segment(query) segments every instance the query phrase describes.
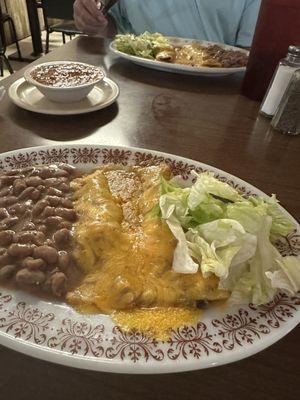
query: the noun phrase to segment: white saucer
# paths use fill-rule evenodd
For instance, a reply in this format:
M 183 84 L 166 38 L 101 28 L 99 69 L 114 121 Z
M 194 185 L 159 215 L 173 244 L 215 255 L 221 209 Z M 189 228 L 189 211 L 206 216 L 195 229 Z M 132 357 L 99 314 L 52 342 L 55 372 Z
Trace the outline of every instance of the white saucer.
M 56 103 L 49 100 L 42 94 L 38 90 L 36 87 L 29 83 L 23 78 L 16 81 L 10 86 L 8 94 L 10 98 L 17 106 L 30 111 L 39 113 L 55 115 L 70 115 L 87 113 L 102 109 L 112 104 L 117 98 L 119 94 L 119 86 L 113 81 L 106 77 L 105 79 L 95 86 L 86 98 L 76 103 Z

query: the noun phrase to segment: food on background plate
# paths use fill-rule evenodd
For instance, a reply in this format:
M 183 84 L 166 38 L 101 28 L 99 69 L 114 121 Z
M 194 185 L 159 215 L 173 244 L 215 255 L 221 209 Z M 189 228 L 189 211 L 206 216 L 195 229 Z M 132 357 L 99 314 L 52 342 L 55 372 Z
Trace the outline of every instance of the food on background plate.
M 179 46 L 172 45 L 169 39 L 158 33 L 153 34 L 146 32 L 137 36 L 132 34 L 116 35 L 115 42 L 115 48 L 120 51 L 128 54 L 148 59 L 156 60 L 161 62 L 165 62 L 185 65 L 195 67 L 228 68 L 245 67 L 249 58 L 245 52 L 237 50 L 226 49 L 221 46 L 216 44 L 212 45 L 203 45 L 199 42 L 195 41 L 190 44 Z
M 1 187 L 0 232 L 0 281 L 18 284 L 21 288 L 35 288 L 37 293 L 49 293 L 64 298 L 80 312 L 108 313 L 124 327 L 149 332 L 156 337 L 165 337 L 171 328 L 195 322 L 199 317 L 198 302 L 226 301 L 237 303 L 251 302 L 255 304 L 267 303 L 280 289 L 294 295 L 300 288 L 300 257 L 282 257 L 273 244 L 281 235 L 285 236 L 294 229 L 294 224 L 280 212 L 275 196 L 267 199 L 257 196 L 245 196 L 229 185 L 216 179 L 212 173 L 194 173 L 194 184 L 188 187 L 179 176 L 173 178 L 168 166 L 163 165 L 146 167 L 134 166 L 126 167 L 110 165 L 98 168 L 93 173 L 83 174 L 67 165 L 32 167 L 4 172 L 0 176 Z

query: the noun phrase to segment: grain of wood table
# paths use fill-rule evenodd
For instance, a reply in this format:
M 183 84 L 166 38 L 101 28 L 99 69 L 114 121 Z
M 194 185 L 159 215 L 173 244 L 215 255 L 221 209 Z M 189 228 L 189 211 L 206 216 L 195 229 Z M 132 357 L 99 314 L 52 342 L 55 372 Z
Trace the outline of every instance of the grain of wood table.
M 239 94 L 242 75 L 214 78 L 190 77 L 145 69 L 116 58 L 109 53 L 106 41 L 98 38 L 80 37 L 36 62 L 65 59 L 81 61 L 104 66 L 108 75 L 119 84 L 121 92 L 117 103 L 104 110 L 90 114 L 70 117 L 44 116 L 25 111 L 14 106 L 7 97 L 0 105 L 0 152 L 18 148 L 59 143 L 89 143 L 127 145 L 169 152 L 204 162 L 236 175 L 270 194 L 276 192 L 283 205 L 299 220 L 300 216 L 300 138 L 282 135 L 270 129 L 269 121 L 258 115 L 259 104 L 251 101 Z M 13 400 L 26 399 L 35 400 L 62 399 L 66 400 L 113 399 L 183 399 L 200 398 L 224 400 L 231 399 L 296 399 L 299 394 L 299 360 L 300 356 L 299 331 L 297 327 L 293 332 L 271 347 L 256 355 L 236 363 L 216 368 L 188 373 L 144 376 L 118 375 L 78 370 L 48 363 L 28 357 L 0 346 L 0 398 Z M 7 87 L 24 73 L 21 71 L 1 82 Z

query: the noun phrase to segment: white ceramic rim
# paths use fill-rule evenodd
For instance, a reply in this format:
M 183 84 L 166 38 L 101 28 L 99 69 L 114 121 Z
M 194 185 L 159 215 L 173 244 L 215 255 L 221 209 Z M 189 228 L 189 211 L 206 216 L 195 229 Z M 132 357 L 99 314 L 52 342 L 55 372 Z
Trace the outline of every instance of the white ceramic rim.
M 24 73 L 24 77 L 26 81 L 37 87 L 40 87 L 55 91 L 63 90 L 65 91 L 70 90 L 81 89 L 86 87 L 93 86 L 102 81 L 106 77 L 106 73 L 102 67 L 89 64 L 81 62 L 73 61 L 64 61 L 60 60 L 62 61 L 56 61 L 40 63 L 40 64 L 32 66 L 26 69 Z M 43 66 L 50 65 L 60 65 L 62 64 L 74 64 L 86 66 L 91 67 L 93 67 L 101 70 L 102 76 L 100 79 L 95 80 L 95 81 L 83 84 L 74 86 L 62 87 L 55 87 L 39 83 L 34 79 L 31 76 L 31 74 L 34 70 Z
M 156 69 L 164 68 L 164 70 L 169 70 L 169 72 L 187 73 L 192 74 L 198 75 L 202 74 L 209 75 L 225 75 L 240 72 L 245 72 L 246 67 L 225 68 L 203 67 L 194 67 L 173 63 L 161 62 L 140 57 L 131 55 L 120 51 L 115 48 L 115 41 L 112 41 L 109 47 L 112 52 L 121 57 L 144 66 L 152 67 Z M 192 39 L 177 37 L 165 36 L 170 40 L 171 44 L 177 41 L 185 43 L 197 42 L 202 44 L 206 46 L 211 45 L 218 45 L 226 49 L 238 51 L 242 52 L 249 55 L 249 51 L 245 49 L 240 48 L 233 46 L 220 43 L 201 40 Z
M 257 341 L 250 346 L 242 348 L 238 348 L 234 351 L 229 353 L 223 353 L 221 357 L 214 354 L 202 360 L 187 360 L 158 364 L 153 363 L 149 364 L 145 363 L 134 364 L 127 361 L 104 359 L 99 359 L 76 355 L 76 356 L 57 350 L 29 343 L 23 340 L 14 338 L 0 330 L 0 343 L 5 346 L 28 355 L 47 361 L 78 368 L 110 372 L 142 374 L 152 374 L 178 372 L 214 367 L 240 360 L 257 353 L 273 344 L 292 330 L 300 321 L 300 309 L 296 309 L 295 315 L 291 320 L 287 320 L 279 329 L 273 330 L 271 335 L 263 336 L 263 340 Z M 56 149 L 70 149 L 74 148 L 79 149 L 109 149 L 145 153 L 155 156 L 190 164 L 204 168 L 219 174 L 224 177 L 231 179 L 236 183 L 249 189 L 253 192 L 268 198 L 267 195 L 252 185 L 224 171 L 200 162 L 167 153 L 139 148 L 119 146 L 109 146 L 96 144 L 82 145 L 70 144 L 68 145 L 44 146 L 21 149 L 0 154 L 0 161 L 20 153 L 26 153 L 51 150 Z M 286 210 L 281 207 L 282 211 L 294 221 L 299 226 L 296 221 Z
M 83 114 L 92 112 L 100 110 L 109 106 L 114 103 L 117 99 L 120 93 L 120 89 L 116 82 L 106 76 L 104 79 L 94 86 L 93 90 L 104 82 L 110 86 L 112 90 L 112 96 L 107 100 L 98 104 L 93 106 L 80 109 L 63 110 L 60 103 L 50 102 L 53 104 L 57 104 L 57 108 L 53 111 L 46 108 L 44 109 L 38 109 L 22 101 L 18 95 L 18 89 L 21 85 L 25 83 L 31 85 L 25 78 L 21 78 L 16 81 L 9 86 L 8 94 L 13 103 L 21 108 L 25 109 L 25 110 L 37 113 L 51 115 L 72 115 Z M 35 84 L 31 86 L 36 86 Z M 72 104 L 71 102 L 67 104 Z

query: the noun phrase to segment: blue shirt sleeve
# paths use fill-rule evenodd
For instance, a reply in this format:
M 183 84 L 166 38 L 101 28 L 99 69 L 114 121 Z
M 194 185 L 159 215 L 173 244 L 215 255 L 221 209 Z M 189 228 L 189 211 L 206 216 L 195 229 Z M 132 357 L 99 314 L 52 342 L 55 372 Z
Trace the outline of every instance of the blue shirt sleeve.
M 258 15 L 260 7 L 261 0 L 248 0 L 246 4 L 240 21 L 239 28 L 237 33 L 236 44 L 238 46 L 247 47 L 251 46 L 254 33 Z
M 129 21 L 128 18 L 126 10 L 122 4 L 122 2 L 118 2 L 110 9 L 108 13 L 115 21 L 118 33 L 121 34 L 130 33 L 134 32 Z

